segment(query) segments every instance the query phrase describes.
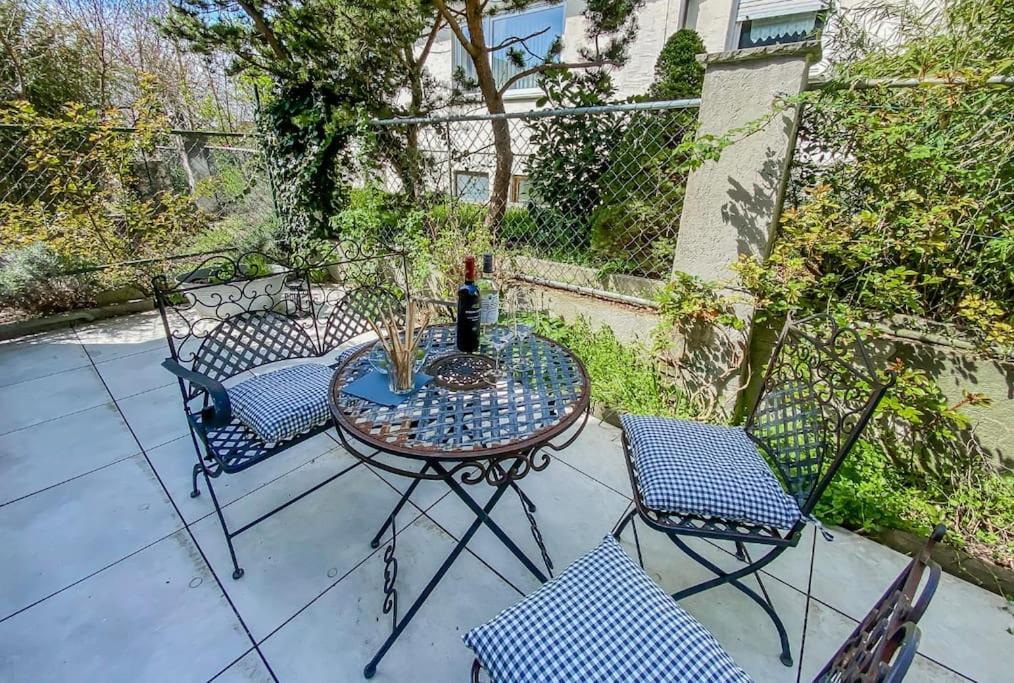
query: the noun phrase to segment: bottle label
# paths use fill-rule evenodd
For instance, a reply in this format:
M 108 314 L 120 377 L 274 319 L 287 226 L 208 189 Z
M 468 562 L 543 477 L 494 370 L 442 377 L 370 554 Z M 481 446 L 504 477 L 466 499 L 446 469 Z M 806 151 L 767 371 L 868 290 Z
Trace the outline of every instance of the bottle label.
M 483 294 L 480 305 L 481 311 L 480 320 L 482 325 L 497 325 L 499 318 L 499 293 L 495 291 Z

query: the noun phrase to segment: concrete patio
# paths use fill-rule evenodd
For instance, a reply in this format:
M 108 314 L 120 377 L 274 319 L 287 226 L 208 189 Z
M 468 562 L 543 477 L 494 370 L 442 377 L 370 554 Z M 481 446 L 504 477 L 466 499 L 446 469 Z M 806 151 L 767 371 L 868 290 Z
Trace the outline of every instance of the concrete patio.
M 369 540 L 407 482 L 360 468 L 239 537 L 235 544 L 246 576 L 233 582 L 227 549 L 209 497 L 189 498 L 189 474 L 194 458 L 174 378 L 158 365 L 167 354 L 157 314 L 141 314 L 0 345 L 0 665 L 2 681 L 100 680 L 105 681 L 363 681 L 361 669 L 389 631 L 389 618 L 382 614 L 382 550 L 370 550 Z M 761 610 L 732 588 L 723 587 L 683 602 L 757 681 L 809 681 L 908 559 L 903 555 L 841 529 L 829 543 L 810 530 L 803 543 L 770 566 L 768 585 L 789 629 L 796 666 L 780 665 L 775 631 Z M 376 681 L 466 681 L 472 657 L 460 640 L 462 633 L 496 614 L 537 586 L 520 564 L 483 529 L 379 667 Z M 629 485 L 615 428 L 593 420 L 577 442 L 523 484 L 538 506 L 541 529 L 558 569 L 591 548 L 610 530 L 629 504 Z M 909 681 L 1009 681 L 1014 670 L 1014 615 L 1004 599 L 946 575 L 922 625 L 923 639 Z M 241 524 L 353 462 L 333 438 L 322 434 L 255 468 L 215 482 L 228 518 Z M 415 507 L 399 516 L 398 556 L 401 603 L 407 607 L 470 520 L 467 508 L 438 485 L 423 484 L 412 499 Z M 641 531 L 647 568 L 670 592 L 695 581 L 704 570 L 678 556 L 662 537 Z M 539 556 L 517 499 L 511 496 L 494 515 L 532 557 Z M 730 566 L 736 560 L 723 549 L 701 542 L 695 546 Z

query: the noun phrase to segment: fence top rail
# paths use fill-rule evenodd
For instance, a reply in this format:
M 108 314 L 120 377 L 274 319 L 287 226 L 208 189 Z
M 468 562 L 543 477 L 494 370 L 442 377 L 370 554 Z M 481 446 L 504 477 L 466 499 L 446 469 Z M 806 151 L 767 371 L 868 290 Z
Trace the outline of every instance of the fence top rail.
M 698 108 L 701 102 L 700 98 L 674 100 L 569 108 L 544 109 L 498 114 L 468 114 L 437 117 L 426 117 L 383 119 L 374 119 L 369 121 L 369 125 L 382 126 L 389 126 L 418 124 L 431 125 L 444 123 L 539 118 L 621 112 Z
M 162 129 L 155 132 L 185 136 L 189 135 L 196 136 L 242 138 L 251 138 L 258 137 L 258 132 L 250 132 L 246 133 L 230 131 L 196 130 L 178 129 Z M 100 130 L 105 130 L 122 133 L 135 133 L 138 129 L 134 127 L 118 126 L 103 127 L 90 125 L 60 122 L 54 122 L 51 126 L 85 131 Z M 15 130 L 24 130 L 51 127 L 45 124 L 0 123 L 0 129 Z
M 808 89 L 812 90 L 823 89 L 850 89 L 861 90 L 883 88 L 911 88 L 925 86 L 954 86 L 959 85 L 1014 86 L 1014 76 L 997 75 L 984 79 L 970 79 L 958 76 L 952 77 L 937 77 L 905 78 L 897 77 L 873 78 L 854 80 L 836 80 L 832 78 L 816 77 L 809 82 Z

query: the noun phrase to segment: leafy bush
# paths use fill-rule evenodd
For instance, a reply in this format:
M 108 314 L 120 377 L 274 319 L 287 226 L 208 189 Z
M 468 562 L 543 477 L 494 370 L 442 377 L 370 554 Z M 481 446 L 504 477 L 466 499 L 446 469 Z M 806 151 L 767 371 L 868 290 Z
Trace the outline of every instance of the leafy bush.
M 695 58 L 706 50 L 699 35 L 691 29 L 684 28 L 679 30 L 668 38 L 656 61 L 653 83 L 649 90 L 650 99 L 663 100 L 699 97 L 703 86 L 704 68 Z
M 696 111 L 692 109 L 637 112 L 632 115 L 624 133 L 611 154 L 608 169 L 600 178 L 602 207 L 593 215 L 591 224 L 593 252 L 602 255 L 612 255 L 640 265 L 634 272 L 651 277 L 663 277 L 671 265 L 689 170 L 690 152 L 683 143 L 693 138 L 696 126 Z M 648 92 L 651 99 L 667 99 L 699 96 L 703 78 L 703 68 L 696 62 L 695 55 L 704 49 L 700 37 L 690 29 L 683 29 L 674 34 L 667 42 L 656 63 L 655 80 Z
M 142 82 L 142 97 L 134 105 L 139 117 L 135 130 L 128 134 L 117 128 L 114 113 L 88 110 L 79 105 L 67 105 L 57 118 L 42 116 L 26 103 L 17 101 L 0 110 L 0 120 L 18 125 L 24 160 L 23 180 L 0 204 L 0 235 L 5 250 L 15 263 L 46 263 L 52 267 L 51 256 L 64 265 L 62 270 L 160 257 L 174 253 L 182 243 L 205 228 L 205 217 L 189 198 L 166 191 L 153 192 L 137 180 L 138 160 L 154 153 L 167 126 L 147 81 Z M 144 291 L 158 265 L 104 270 L 93 277 L 103 286 L 113 288 L 129 284 Z M 20 306 L 30 308 L 35 301 L 44 310 L 53 310 L 57 299 L 70 306 L 75 297 L 60 296 L 44 281 L 28 285 L 19 274 L 9 282 L 19 282 L 19 291 L 34 291 L 46 294 L 19 298 Z M 45 243 L 45 254 L 33 246 L 39 242 Z M 89 299 L 90 294 L 81 293 L 80 301 Z M 25 253 L 15 253 L 20 248 L 32 248 Z M 41 272 L 28 268 L 19 273 Z
M 687 417 L 688 411 L 651 360 L 649 354 L 642 346 L 621 343 L 607 325 L 593 329 L 588 319 L 582 317 L 571 324 L 558 317 L 541 314 L 528 317 L 527 322 L 533 326 L 534 331 L 564 344 L 582 360 L 589 377 L 593 400 L 609 409 L 637 414 Z
M 897 25 L 888 16 L 898 8 L 876 8 L 881 24 L 906 26 L 904 40 L 887 50 L 859 25 L 842 24 L 834 51 L 847 60 L 834 66 L 831 86 L 806 96 L 797 158 L 778 237 L 766 263 L 744 256 L 737 267 L 742 283 L 756 299 L 761 319 L 828 311 L 845 320 L 918 322 L 926 318 L 966 337 L 985 355 L 1011 356 L 1014 347 L 1014 184 L 1014 90 L 986 86 L 983 79 L 1008 69 L 1014 18 L 1004 0 L 949 0 L 922 22 L 913 14 Z M 986 403 L 985 397 L 971 393 L 953 404 L 928 374 L 898 361 L 892 365 L 898 379 L 877 410 L 862 442 L 844 466 L 818 511 L 830 521 L 861 529 L 895 528 L 922 533 L 939 520 L 947 524 L 952 543 L 1006 567 L 1014 566 L 1014 474 L 997 470 L 978 444 L 963 407 Z M 963 82 L 918 88 L 850 87 L 856 78 L 958 76 Z
M 837 70 L 844 84 L 856 78 L 889 75 L 920 76 L 961 74 L 967 82 L 946 86 L 911 88 L 826 88 L 808 98 L 788 206 L 781 218 L 781 232 L 766 266 L 745 256 L 739 266 L 744 282 L 766 310 L 779 315 L 790 309 L 823 310 L 830 307 L 856 317 L 884 319 L 903 314 L 958 326 L 963 335 L 994 353 L 1014 355 L 1014 186 L 1014 90 L 983 85 L 982 81 L 1002 67 L 982 57 L 1004 51 L 1014 33 L 1014 16 L 1002 0 L 979 1 L 955 0 L 945 4 L 943 17 L 926 25 L 897 51 L 873 51 Z M 852 42 L 863 45 L 862 32 Z
M 37 242 L 8 252 L 0 258 L 0 302 L 13 307 L 30 311 L 49 312 L 63 310 L 92 303 L 97 289 L 94 276 L 79 276 L 71 278 L 60 278 L 54 276 L 69 269 L 70 264 L 43 243 Z

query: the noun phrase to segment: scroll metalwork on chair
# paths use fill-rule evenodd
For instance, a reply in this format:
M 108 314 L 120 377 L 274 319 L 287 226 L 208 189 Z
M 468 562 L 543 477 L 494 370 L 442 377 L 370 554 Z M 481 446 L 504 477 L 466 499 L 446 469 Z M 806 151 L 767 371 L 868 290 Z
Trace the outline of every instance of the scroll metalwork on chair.
M 750 677 L 702 624 L 667 595 L 624 551 L 613 536 L 607 536 L 600 545 L 573 563 L 558 577 L 486 623 L 465 633 L 463 640 L 476 654 L 471 673 L 475 683 L 484 668 L 496 682 L 523 683 L 550 680 L 562 683 L 681 680 L 715 683 L 749 683 Z M 814 680 L 818 683 L 901 683 L 914 659 L 919 640 L 918 624 L 936 591 L 941 568 L 930 559 L 931 548 L 944 535 L 944 527 L 938 527 L 919 553 L 910 562 Z
M 166 277 L 155 278 L 153 289 L 167 335 L 169 356 L 162 365 L 177 377 L 197 459 L 191 474 L 192 497 L 199 496 L 198 477 L 203 476 L 226 538 L 237 579 L 243 575 L 232 543 L 236 536 L 352 469 L 348 468 L 236 530 L 229 529 L 211 481 L 222 475 L 242 471 L 328 429 L 332 424 L 327 395 L 333 367 L 363 347 L 349 344 L 369 329 L 369 319 L 382 309 L 398 309 L 406 294 L 407 273 L 404 255 L 395 252 L 365 253 L 359 246 L 336 243 L 327 257 L 311 263 L 303 259 L 291 266 L 273 265 L 264 254 L 213 256 L 172 282 Z M 272 370 L 269 365 L 281 361 L 304 361 L 289 367 Z M 254 370 L 255 376 L 238 381 Z
M 623 416 L 623 447 L 634 494 L 634 509 L 620 521 L 614 533 L 618 537 L 635 518 L 664 535 L 677 547 L 716 576 L 672 595 L 677 600 L 723 584 L 735 586 L 768 613 L 778 632 L 784 665 L 792 665 L 787 633 L 758 572 L 788 548 L 797 545 L 817 503 L 866 426 L 894 377 L 876 370 L 859 332 L 822 315 L 799 320 L 788 320 L 781 331 L 757 397 L 743 428 L 651 417 Z M 685 540 L 687 536 L 732 542 L 741 566 L 726 571 L 696 551 Z M 751 574 L 757 580 L 759 592 L 741 581 Z M 762 554 L 754 560 L 748 546 L 759 546 Z

